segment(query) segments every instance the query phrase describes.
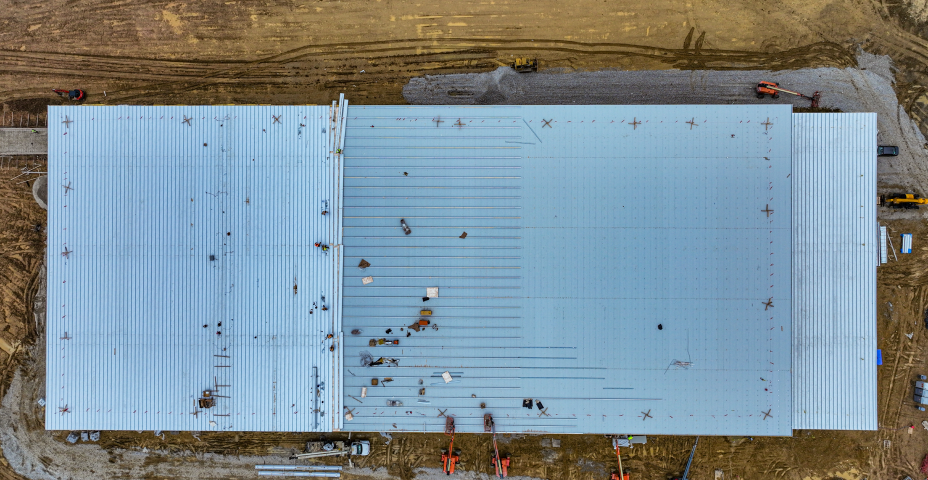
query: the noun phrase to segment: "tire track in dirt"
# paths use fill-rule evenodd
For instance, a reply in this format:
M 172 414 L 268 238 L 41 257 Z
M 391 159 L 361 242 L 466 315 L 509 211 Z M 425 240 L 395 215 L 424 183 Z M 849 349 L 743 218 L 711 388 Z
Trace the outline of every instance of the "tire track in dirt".
M 896 75 L 898 84 L 896 89 L 900 104 L 904 106 L 905 111 L 916 121 L 922 133 L 928 137 L 928 86 L 928 42 L 918 36 L 898 28 L 886 33 L 875 32 L 871 43 L 866 48 L 874 53 L 891 56 L 898 69 Z
M 180 95 L 208 86 L 246 84 L 253 87 L 292 84 L 297 74 L 288 67 L 307 62 L 324 62 L 324 70 L 305 75 L 298 83 L 327 78 L 326 87 L 366 81 L 382 81 L 384 77 L 407 77 L 430 71 L 454 70 L 477 71 L 505 64 L 502 60 L 511 50 L 550 58 L 549 67 L 574 62 L 566 57 L 577 57 L 581 60 L 601 57 L 649 59 L 667 68 L 700 69 L 754 69 L 763 66 L 774 69 L 794 69 L 812 64 L 842 67 L 856 64 L 850 50 L 836 44 L 823 42 L 775 53 L 713 49 L 671 49 L 612 42 L 584 42 L 560 40 L 509 40 L 461 37 L 451 37 L 435 41 L 423 39 L 402 39 L 385 42 L 356 42 L 308 45 L 248 61 L 217 61 L 173 60 L 139 57 L 68 54 L 49 52 L 0 51 L 0 69 L 18 74 L 39 77 L 69 77 L 86 81 L 121 81 L 129 84 L 111 92 L 115 101 L 123 102 L 137 100 L 157 91 L 161 94 Z M 335 80 L 329 67 L 344 66 L 346 59 L 368 64 L 370 72 L 363 79 Z M 696 46 L 701 47 L 704 31 L 696 41 Z M 355 75 L 360 70 L 352 69 L 341 73 Z
M 130 0 L 116 1 L 111 2 L 103 1 L 90 1 L 70 0 L 67 5 L 67 9 L 78 10 L 82 13 L 104 14 L 110 12 L 122 12 L 127 8 L 138 4 Z M 60 15 L 61 11 L 61 7 L 50 2 L 31 4 L 28 9 L 23 9 L 22 12 L 18 12 L 18 20 L 29 21 L 35 23 L 40 23 L 47 20 L 50 16 L 53 17 Z
M 899 255 L 890 259 L 890 263 L 880 266 L 878 272 L 878 314 L 876 318 L 878 345 L 884 352 L 884 366 L 878 368 L 880 412 L 879 419 L 880 429 L 872 443 L 870 471 L 872 478 L 902 478 L 908 475 L 915 476 L 924 454 L 924 431 L 919 424 L 925 417 L 917 411 L 911 397 L 916 374 L 925 373 L 926 361 L 924 354 L 928 340 L 924 332 L 924 315 L 928 302 L 928 279 L 924 266 L 928 256 L 928 249 L 918 248 L 910 255 Z M 881 224 L 888 225 L 891 237 L 903 232 L 910 232 L 921 237 L 928 235 L 921 215 L 910 218 L 898 217 L 886 218 L 888 212 L 881 212 Z M 915 425 L 916 431 L 911 435 L 902 432 L 909 425 Z M 888 439 L 891 443 L 887 448 L 881 443 Z M 910 340 L 906 335 L 910 333 L 914 335 Z
M 39 208 L 34 200 L 28 183 L 18 183 L 23 179 L 16 177 L 22 170 L 10 166 L 0 169 L 0 221 L 0 238 L 3 246 L 0 250 L 0 320 L 0 390 L 0 397 L 6 392 L 13 374 L 24 358 L 26 349 L 36 338 L 36 329 L 33 320 L 33 300 L 38 292 L 43 259 L 45 254 L 44 236 L 36 225 L 45 226 L 45 212 Z M 17 478 L 3 470 L 0 478 Z M 30 161 L 28 165 L 34 165 L 36 161 Z
M 857 64 L 850 50 L 830 42 L 821 42 L 776 53 L 730 50 L 701 50 L 697 53 L 685 49 L 669 49 L 618 43 L 592 43 L 546 40 L 500 40 L 457 38 L 449 38 L 437 43 L 420 39 L 390 40 L 390 44 L 401 45 L 384 47 L 384 42 L 363 42 L 305 46 L 278 54 L 249 61 L 207 61 L 185 60 L 176 61 L 141 57 L 127 57 L 37 52 L 0 51 L 0 65 L 9 71 L 36 72 L 61 75 L 79 73 L 83 70 L 111 74 L 129 74 L 133 78 L 149 79 L 179 77 L 234 78 L 235 74 L 260 66 L 264 67 L 327 56 L 344 57 L 347 49 L 352 55 L 370 59 L 387 59 L 398 56 L 419 57 L 438 54 L 475 53 L 498 53 L 502 50 L 542 52 L 560 52 L 585 55 L 635 56 L 664 60 L 672 64 L 682 60 L 705 62 L 726 61 L 734 63 L 729 69 L 755 69 L 762 65 L 767 69 L 792 68 L 792 64 L 799 62 L 806 66 L 812 62 L 826 66 L 845 67 Z

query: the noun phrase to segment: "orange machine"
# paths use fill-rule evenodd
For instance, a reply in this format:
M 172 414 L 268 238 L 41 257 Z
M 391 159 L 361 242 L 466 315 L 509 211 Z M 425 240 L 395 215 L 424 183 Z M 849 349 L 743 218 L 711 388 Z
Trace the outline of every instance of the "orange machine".
M 620 473 L 613 472 L 610 477 L 610 480 L 630 480 L 630 474 L 626 473 L 622 466 L 621 456 L 619 449 L 618 437 L 614 435 L 613 440 L 613 445 L 614 445 L 617 457 L 619 471 Z
M 450 436 L 451 438 L 449 449 L 445 450 L 443 448 L 441 457 L 443 472 L 447 475 L 454 473 L 456 464 L 460 461 L 460 450 L 453 450 L 454 434 L 455 430 L 453 417 L 447 417 L 446 423 L 445 434 Z
M 495 431 L 495 423 L 490 414 L 484 414 L 484 423 L 485 431 L 488 430 L 492 433 L 493 444 L 494 450 L 491 459 L 495 469 L 496 474 L 496 478 L 504 478 L 508 477 L 508 470 L 511 460 L 510 455 L 508 455 L 503 459 L 499 453 Z
M 779 93 L 784 93 L 798 96 L 807 99 L 811 101 L 811 107 L 815 108 L 819 107 L 819 103 L 821 96 L 820 92 L 816 91 L 811 97 L 800 93 L 782 88 L 775 82 L 762 81 L 757 84 L 755 91 L 757 98 L 762 99 L 766 95 L 770 95 L 775 99 L 779 98 Z
M 86 92 L 80 89 L 69 90 L 59 89 L 53 89 L 53 92 L 63 97 L 67 97 L 69 100 L 80 101 L 86 99 Z
M 508 469 L 510 465 L 511 459 L 509 454 L 504 458 L 501 459 L 494 453 L 491 459 L 494 465 L 496 472 L 496 478 L 504 478 L 508 477 Z

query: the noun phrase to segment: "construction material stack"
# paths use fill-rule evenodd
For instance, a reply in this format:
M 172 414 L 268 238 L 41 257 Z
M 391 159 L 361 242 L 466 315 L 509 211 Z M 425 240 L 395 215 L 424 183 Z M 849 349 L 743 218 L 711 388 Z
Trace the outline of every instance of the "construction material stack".
M 928 382 L 923 381 L 919 380 L 921 381 L 916 381 L 914 395 L 914 399 L 915 403 L 919 405 L 919 410 L 925 411 L 925 407 L 922 406 L 928 405 Z
M 306 459 L 333 456 L 352 455 L 367 456 L 370 452 L 370 442 L 366 440 L 354 442 L 347 446 L 342 440 L 330 443 L 320 442 L 307 442 L 306 453 L 292 455 L 289 459 Z

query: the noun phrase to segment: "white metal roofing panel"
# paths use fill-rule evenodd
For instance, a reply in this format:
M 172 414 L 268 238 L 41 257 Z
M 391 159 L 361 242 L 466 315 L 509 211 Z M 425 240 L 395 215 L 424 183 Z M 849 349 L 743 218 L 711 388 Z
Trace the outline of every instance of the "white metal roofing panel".
M 880 241 L 879 245 L 880 253 L 880 261 L 882 265 L 888 262 L 887 239 L 887 226 L 880 226 Z
M 901 249 L 901 253 L 910 254 L 912 251 L 912 244 L 913 238 L 912 234 L 905 233 L 901 235 L 902 242 Z
M 340 166 L 333 151 L 333 110 L 327 106 L 209 107 L 87 107 L 49 107 L 49 221 L 46 428 L 52 430 L 331 431 L 341 427 L 340 313 L 338 304 L 341 252 L 336 215 L 320 213 L 340 211 L 336 195 Z M 197 408 L 197 399 L 205 389 L 217 390 L 217 405 L 210 409 Z M 327 253 L 314 246 L 314 241 L 336 246 Z
M 792 174 L 793 256 L 792 311 L 793 429 L 875 430 L 877 426 L 876 318 L 876 269 L 878 261 L 876 206 L 876 150 L 877 116 L 873 113 L 793 114 Z
M 499 431 L 516 432 L 790 435 L 790 173 L 791 107 L 781 105 L 729 106 L 674 106 L 505 106 L 477 107 L 355 106 L 349 108 L 345 149 L 345 331 L 360 330 L 360 335 L 346 335 L 346 395 L 358 396 L 365 386 L 369 392 L 344 428 L 363 431 L 442 431 L 445 423 L 439 413 L 455 416 L 458 431 L 483 432 L 482 414 L 493 414 Z M 417 320 L 422 307 L 432 310 L 431 321 L 439 330 L 400 331 Z M 360 353 L 367 351 L 376 357 L 396 358 L 398 366 L 360 367 Z M 546 410 L 522 408 L 526 397 L 541 401 Z M 370 378 L 387 376 L 395 381 L 371 388 Z M 399 339 L 399 345 L 370 345 L 370 340 Z M 439 287 L 439 297 L 428 298 L 427 287 Z M 412 235 L 402 233 L 400 218 L 408 222 Z M 447 370 L 455 380 L 447 385 L 440 376 Z M 372 265 L 359 271 L 362 258 Z

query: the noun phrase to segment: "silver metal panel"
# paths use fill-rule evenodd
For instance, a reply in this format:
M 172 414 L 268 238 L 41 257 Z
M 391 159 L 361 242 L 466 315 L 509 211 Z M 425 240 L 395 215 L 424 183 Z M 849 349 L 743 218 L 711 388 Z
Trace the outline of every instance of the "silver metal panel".
M 887 227 L 883 226 L 879 227 L 880 242 L 878 246 L 880 253 L 880 263 L 884 264 L 888 262 L 887 237 Z
M 481 415 L 491 413 L 499 431 L 526 432 L 751 435 L 791 434 L 790 332 L 791 107 L 787 106 L 628 106 L 364 107 L 350 106 L 345 150 L 344 271 L 345 393 L 354 417 L 344 428 L 361 431 L 441 431 L 447 414 L 455 416 L 458 431 L 483 432 Z M 434 312 L 429 319 L 439 329 L 408 330 L 424 307 Z M 398 361 L 398 366 L 360 367 L 361 353 Z M 546 410 L 521 408 L 525 397 L 541 401 Z M 427 287 L 440 287 L 440 296 L 423 302 Z M 398 339 L 400 345 L 368 345 L 379 338 Z M 405 219 L 413 233 L 404 236 L 399 219 Z M 447 370 L 455 380 L 446 384 L 440 375 Z M 372 265 L 360 271 L 362 258 Z
M 336 343 L 341 327 L 335 302 L 341 248 L 323 252 L 314 242 L 341 244 L 335 199 L 339 172 L 331 133 L 334 110 L 326 106 L 254 107 L 118 107 L 49 107 L 49 146 L 48 311 L 46 428 L 51 430 L 330 431 L 341 425 L 340 349 Z M 204 389 L 218 389 L 218 406 L 207 410 L 196 408 L 196 399 Z
M 878 262 L 876 232 L 876 150 L 877 116 L 873 113 L 816 114 L 793 115 L 793 198 L 792 202 L 793 222 L 793 336 L 792 355 L 793 377 L 793 429 L 872 430 L 877 429 L 876 298 L 876 269 Z

